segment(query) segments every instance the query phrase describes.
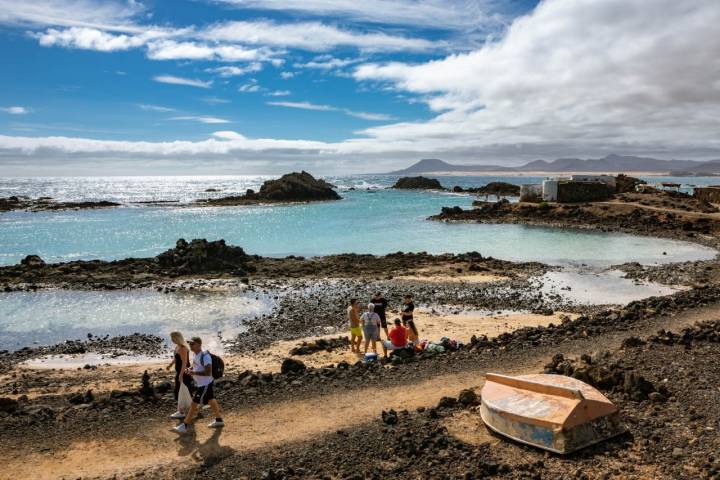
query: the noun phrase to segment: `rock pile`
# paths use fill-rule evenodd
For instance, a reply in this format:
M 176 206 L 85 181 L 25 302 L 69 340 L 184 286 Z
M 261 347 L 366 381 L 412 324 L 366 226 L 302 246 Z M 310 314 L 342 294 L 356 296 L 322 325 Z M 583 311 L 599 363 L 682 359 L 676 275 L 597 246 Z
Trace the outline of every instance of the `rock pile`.
M 227 245 L 223 239 L 209 242 L 205 239 L 195 239 L 188 243 L 183 239 L 179 239 L 176 243 L 176 247 L 160 254 L 155 257 L 157 263 L 163 268 L 170 268 L 181 274 L 189 274 L 213 272 L 232 272 L 242 276 L 246 275 L 247 263 L 250 258 L 241 247 Z
M 304 342 L 300 345 L 291 349 L 289 353 L 296 356 L 309 355 L 321 351 L 330 351 L 341 348 L 347 348 L 349 345 L 349 340 L 347 336 L 341 336 L 336 338 L 326 339 L 319 339 L 309 342 Z
M 80 209 L 108 208 L 122 206 L 119 203 L 107 201 L 91 201 L 69 202 L 59 202 L 49 197 L 40 197 L 35 199 L 24 196 L 9 196 L 11 197 L 0 198 L 0 212 L 18 210 L 41 211 Z
M 436 179 L 432 179 L 421 176 L 415 177 L 403 177 L 398 180 L 397 181 L 392 188 L 397 189 L 417 189 L 440 190 L 444 189 L 440 182 Z
M 339 200 L 341 198 L 329 183 L 323 180 L 315 178 L 307 172 L 303 171 L 284 175 L 278 179 L 265 181 L 258 192 L 248 189 L 244 195 L 198 200 L 194 204 L 214 206 L 224 206 L 247 205 L 262 203 L 282 203 Z

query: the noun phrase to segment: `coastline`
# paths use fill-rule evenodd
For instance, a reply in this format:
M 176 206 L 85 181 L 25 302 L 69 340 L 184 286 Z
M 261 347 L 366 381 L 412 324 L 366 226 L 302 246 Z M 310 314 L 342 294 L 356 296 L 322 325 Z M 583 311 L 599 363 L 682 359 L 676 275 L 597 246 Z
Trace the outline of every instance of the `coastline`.
M 391 467 L 360 464 L 360 469 L 391 475 L 398 464 L 409 474 L 422 475 L 448 461 L 453 474 L 464 475 L 469 454 L 473 465 L 494 465 L 511 476 L 528 471 L 523 458 L 544 464 L 533 468 L 545 476 L 570 477 L 579 465 L 609 473 L 619 466 L 631 476 L 652 470 L 655 478 L 676 478 L 677 469 L 660 461 L 668 446 L 706 454 L 716 447 L 706 441 L 675 447 L 681 441 L 673 431 L 665 431 L 658 452 L 645 443 L 653 421 L 677 419 L 675 403 L 678 399 L 712 419 L 715 402 L 704 401 L 701 392 L 682 379 L 661 392 L 662 402 L 632 400 L 618 379 L 605 391 L 631 420 L 637 441 L 623 437 L 596 446 L 570 461 L 561 461 L 498 439 L 481 428 L 473 405 L 460 402 L 462 390 L 480 391 L 484 372 L 535 373 L 549 369 L 564 375 L 593 368 L 619 375 L 616 361 L 649 379 L 657 388 L 670 373 L 662 370 L 668 359 L 695 375 L 719 365 L 720 353 L 712 339 L 720 325 L 695 327 L 691 335 L 680 330 L 720 316 L 720 259 L 656 266 L 621 265 L 628 277 L 691 287 L 666 296 L 648 298 L 621 305 L 574 305 L 558 295 L 538 296 L 538 285 L 529 280 L 557 268 L 537 262 L 520 263 L 498 260 L 471 253 L 456 255 L 407 254 L 269 258 L 252 255 L 230 244 L 199 241 L 181 243 L 155 258 L 72 262 L 49 265 L 34 257 L 23 264 L 0 268 L 0 283 L 6 289 L 32 291 L 44 288 L 99 290 L 151 288 L 166 292 L 248 289 L 277 297 L 273 314 L 247 323 L 247 330 L 227 343 L 227 375 L 216 384 L 229 426 L 211 436 L 199 425 L 197 434 L 177 441 L 164 418 L 173 408 L 170 373 L 163 369 L 164 358 L 136 363 L 63 367 L 62 360 L 39 370 L 20 362 L 73 349 L 96 354 L 90 342 L 66 343 L 40 351 L 25 350 L 0 355 L 11 370 L 2 379 L 0 421 L 7 433 L 0 443 L 11 452 L 5 472 L 19 478 L 32 473 L 36 478 L 142 476 L 146 478 L 320 478 L 340 472 L 349 476 L 348 461 L 367 449 L 368 439 L 382 448 Z M 458 349 L 367 365 L 334 340 L 345 334 L 344 306 L 349 296 L 369 297 L 377 289 L 383 290 L 394 307 L 409 290 L 419 299 L 417 323 L 431 341 L 444 334 L 465 344 Z M 595 206 L 607 215 L 588 216 L 586 205 L 572 205 L 570 216 L 514 216 L 514 210 L 494 215 L 453 211 L 446 220 L 513 222 L 563 228 L 590 228 L 675 239 L 718 247 L 716 223 L 696 223 L 710 214 L 666 210 L 679 218 L 652 228 L 652 207 L 619 203 Z M 147 342 L 146 354 L 168 354 L 161 338 L 112 338 L 98 343 L 111 357 L 133 342 Z M 419 460 L 405 450 L 409 438 L 431 444 Z M 320 340 L 331 343 L 304 356 L 290 354 L 293 348 Z M 628 450 L 641 462 L 626 462 L 612 453 Z M 140 378 L 147 370 L 152 390 L 141 394 Z M 281 365 L 290 358 L 303 367 L 284 372 Z M 673 339 L 694 338 L 689 346 Z

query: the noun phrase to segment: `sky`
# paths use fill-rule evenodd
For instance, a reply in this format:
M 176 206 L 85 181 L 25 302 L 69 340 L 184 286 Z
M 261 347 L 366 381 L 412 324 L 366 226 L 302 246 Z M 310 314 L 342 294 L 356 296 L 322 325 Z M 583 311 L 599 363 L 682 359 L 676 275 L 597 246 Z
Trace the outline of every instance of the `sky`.
M 0 0 L 0 176 L 97 175 L 272 174 L 304 169 L 319 174 L 377 173 L 407 166 L 422 158 L 439 158 L 453 163 L 515 165 L 540 158 L 576 157 L 595 158 L 612 153 L 686 159 L 720 159 L 720 0 L 321 0 Z

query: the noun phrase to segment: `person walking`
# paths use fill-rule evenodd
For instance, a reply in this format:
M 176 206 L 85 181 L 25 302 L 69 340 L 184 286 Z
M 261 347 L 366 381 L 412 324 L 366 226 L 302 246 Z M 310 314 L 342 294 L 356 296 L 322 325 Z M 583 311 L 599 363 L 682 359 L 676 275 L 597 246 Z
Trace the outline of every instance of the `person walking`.
M 361 317 L 365 342 L 364 353 L 367 354 L 369 345 L 372 341 L 372 349 L 375 354 L 377 354 L 377 342 L 380 338 L 379 332 L 381 324 L 380 318 L 378 314 L 374 312 L 375 304 L 371 303 L 367 305 L 367 310 Z
M 347 310 L 347 314 L 350 332 L 350 339 L 351 351 L 354 353 L 360 353 L 360 348 L 363 336 L 362 329 L 360 323 L 360 316 L 356 298 L 350 299 L 350 305 Z
M 210 405 L 215 417 L 214 421 L 207 426 L 213 428 L 219 428 L 224 426 L 220 406 L 214 396 L 213 387 L 212 364 L 212 358 L 209 352 L 202 350 L 202 340 L 198 337 L 194 337 L 188 342 L 190 349 L 194 354 L 192 368 L 187 368 L 187 373 L 193 376 L 197 388 L 195 392 L 191 406 L 183 422 L 177 426 L 173 428 L 173 431 L 180 434 L 188 432 L 192 428 L 197 412 L 201 405 Z
M 387 339 L 389 335 L 386 317 L 386 310 L 388 305 L 387 301 L 381 292 L 376 292 L 372 298 L 370 302 L 374 304 L 374 311 L 380 319 L 381 327 L 384 331 Z
M 183 335 L 179 332 L 175 331 L 170 333 L 170 339 L 175 345 L 174 356 L 173 361 L 165 368 L 168 370 L 174 366 L 175 367 L 174 398 L 178 405 L 177 411 L 169 417 L 176 419 L 182 419 L 186 416 L 188 407 L 180 404 L 180 391 L 182 386 L 186 387 L 188 391 L 187 395 L 191 395 L 193 390 L 193 381 L 191 376 L 185 373 L 189 365 L 189 349 Z

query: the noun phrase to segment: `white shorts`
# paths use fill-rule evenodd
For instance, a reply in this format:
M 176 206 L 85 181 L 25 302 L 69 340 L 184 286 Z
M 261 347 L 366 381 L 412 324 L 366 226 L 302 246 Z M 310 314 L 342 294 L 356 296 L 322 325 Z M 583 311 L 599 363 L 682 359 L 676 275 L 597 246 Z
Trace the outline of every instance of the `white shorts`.
M 388 350 L 400 350 L 406 348 L 407 346 L 400 347 L 395 345 L 390 341 L 389 340 L 385 340 L 384 343 L 385 348 Z

